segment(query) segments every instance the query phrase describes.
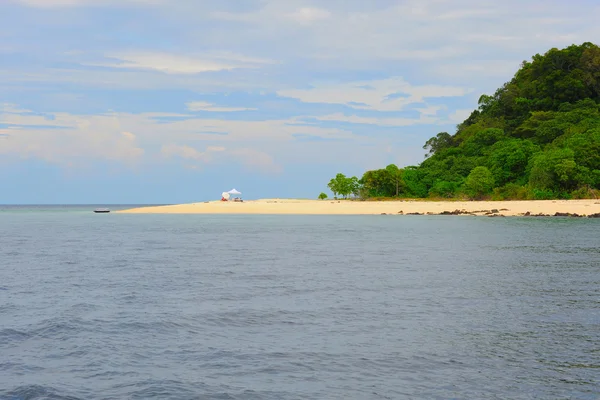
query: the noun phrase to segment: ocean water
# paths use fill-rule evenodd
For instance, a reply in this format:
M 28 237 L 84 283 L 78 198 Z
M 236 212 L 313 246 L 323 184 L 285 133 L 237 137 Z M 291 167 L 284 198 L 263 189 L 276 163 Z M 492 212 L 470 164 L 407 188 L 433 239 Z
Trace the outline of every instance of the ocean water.
M 0 399 L 596 399 L 600 398 L 600 220 L 557 218 L 485 218 L 445 216 L 251 216 L 92 214 L 93 206 L 74 207 L 0 207 Z

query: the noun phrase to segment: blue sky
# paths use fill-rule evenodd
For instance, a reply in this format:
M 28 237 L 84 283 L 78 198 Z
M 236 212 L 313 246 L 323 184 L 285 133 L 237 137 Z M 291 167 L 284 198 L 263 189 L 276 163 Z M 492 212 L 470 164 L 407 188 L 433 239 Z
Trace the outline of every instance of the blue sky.
M 423 142 L 441 131 L 451 132 L 474 109 L 480 94 L 490 93 L 512 77 L 522 61 L 551 48 L 589 41 L 600 43 L 600 3 L 590 1 L 383 0 L 220 0 L 0 0 L 0 203 L 179 203 L 213 199 L 235 186 L 248 198 L 283 197 L 316 197 L 336 172 L 354 175 L 392 163 L 402 166 L 418 164 L 424 157 Z

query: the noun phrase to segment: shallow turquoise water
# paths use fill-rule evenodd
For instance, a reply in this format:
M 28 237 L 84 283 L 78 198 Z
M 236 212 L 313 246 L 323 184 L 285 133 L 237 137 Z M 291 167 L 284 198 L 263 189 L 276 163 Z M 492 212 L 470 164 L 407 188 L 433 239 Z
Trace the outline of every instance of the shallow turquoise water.
M 190 399 L 517 399 L 550 398 L 593 399 L 600 397 L 600 220 L 548 218 L 484 218 L 429 216 L 251 216 L 92 214 L 96 206 L 0 208 L 0 399 L 121 399 L 125 398 Z

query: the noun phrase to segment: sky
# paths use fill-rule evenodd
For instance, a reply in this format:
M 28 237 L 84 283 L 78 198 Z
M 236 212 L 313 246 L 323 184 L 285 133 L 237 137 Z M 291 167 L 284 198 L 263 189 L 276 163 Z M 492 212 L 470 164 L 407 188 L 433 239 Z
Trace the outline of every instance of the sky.
M 360 176 L 365 170 L 385 167 L 389 164 L 416 165 L 424 159 L 424 141 L 442 131 L 452 133 L 477 105 L 477 99 L 509 81 L 524 60 L 555 47 L 600 41 L 600 4 L 595 0 L 502 0 L 284 0 L 0 0 L 0 204 L 167 204 L 218 199 L 221 192 L 236 188 L 247 198 L 316 198 L 336 173 Z

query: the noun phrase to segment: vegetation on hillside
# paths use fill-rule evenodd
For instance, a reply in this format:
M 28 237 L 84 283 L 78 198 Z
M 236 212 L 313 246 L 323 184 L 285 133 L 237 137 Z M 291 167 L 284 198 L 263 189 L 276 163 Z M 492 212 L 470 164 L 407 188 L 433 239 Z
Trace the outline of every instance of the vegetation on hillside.
M 382 169 L 366 171 L 360 179 L 338 174 L 328 185 L 334 196 L 370 198 L 384 197 L 437 198 L 547 199 L 562 198 L 585 198 L 598 196 L 600 184 L 600 48 L 590 42 L 561 49 L 552 49 L 543 55 L 535 55 L 530 62 L 523 62 L 515 76 L 492 95 L 481 95 L 478 108 L 461 124 L 453 135 L 443 131 L 428 140 L 423 147 L 427 152 L 426 158 L 420 165 L 400 168 L 392 164 Z

